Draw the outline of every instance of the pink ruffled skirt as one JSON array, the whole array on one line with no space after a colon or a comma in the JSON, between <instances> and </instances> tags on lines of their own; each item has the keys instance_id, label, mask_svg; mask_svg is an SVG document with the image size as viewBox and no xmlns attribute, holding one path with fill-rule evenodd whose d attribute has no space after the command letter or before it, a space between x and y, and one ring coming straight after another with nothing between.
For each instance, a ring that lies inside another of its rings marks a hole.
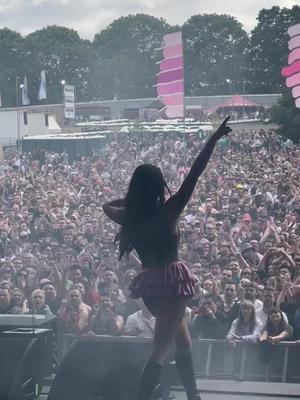
<instances>
[{"instance_id":1,"label":"pink ruffled skirt","mask_svg":"<svg viewBox=\"0 0 300 400\"><path fill-rule=\"evenodd\" d=\"M157 267L147 268L143 269L134 279L129 286L131 298L149 297L156 296L184 296L193 297L195 293L195 283L199 280L193 275L192 275L188 267L182 262L178 261L161 268Z\"/></svg>"}]
</instances>

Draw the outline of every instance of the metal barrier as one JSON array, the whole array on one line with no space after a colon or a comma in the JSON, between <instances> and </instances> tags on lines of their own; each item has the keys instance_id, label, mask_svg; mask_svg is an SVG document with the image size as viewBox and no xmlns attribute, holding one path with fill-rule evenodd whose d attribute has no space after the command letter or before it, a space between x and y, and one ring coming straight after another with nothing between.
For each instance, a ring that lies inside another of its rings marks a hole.
<instances>
[{"instance_id":1,"label":"metal barrier","mask_svg":"<svg viewBox=\"0 0 300 400\"><path fill-rule=\"evenodd\" d=\"M197 375L209 379L217 379L224 378L235 379L243 381L260 381L287 382L300 383L300 342L282 342L278 344L266 346L256 343L247 343L237 342L235 348L224 340L211 340L201 339L193 342L193 348L195 368Z\"/></svg>"},{"instance_id":2,"label":"metal barrier","mask_svg":"<svg viewBox=\"0 0 300 400\"><path fill-rule=\"evenodd\" d=\"M234 379L244 381L255 381L259 382L263 381L300 383L300 342L283 342L270 346L266 348L259 344L255 343L242 343L237 342L235 348L224 340L220 340L200 339L193 342L193 352L195 369L197 376L209 379ZM73 344L78 341L111 342L135 343L139 346L139 343L151 342L152 339L124 336L80 336L69 334L65 334L61 336L59 348L59 360L62 360ZM263 357L265 362L262 362Z\"/></svg>"}]
</instances>

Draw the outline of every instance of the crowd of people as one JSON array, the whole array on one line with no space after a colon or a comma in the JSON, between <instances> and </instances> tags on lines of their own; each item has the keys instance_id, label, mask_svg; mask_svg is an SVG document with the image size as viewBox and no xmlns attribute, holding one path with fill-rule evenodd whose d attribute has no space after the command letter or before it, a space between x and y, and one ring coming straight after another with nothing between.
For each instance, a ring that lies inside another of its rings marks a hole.
<instances>
[{"instance_id":1,"label":"crowd of people","mask_svg":"<svg viewBox=\"0 0 300 400\"><path fill-rule=\"evenodd\" d=\"M138 164L147 162L160 166L172 193L178 189L192 162L203 147L206 139L194 134L145 134L138 132L110 140L102 151L70 161L66 153L60 154L40 152L33 154L16 154L0 164L0 314L34 314L57 315L59 332L92 335L131 335L145 337L153 337L155 319L140 300L129 298L128 286L141 268L140 261L134 252L120 262L115 238L119 228L103 214L102 203L125 194L131 174ZM230 137L221 139L215 152L179 222L181 237L180 257L198 279L197 294L190 299L186 314L193 338L227 339L233 346L239 341L273 344L283 340L300 340L300 148L288 141L283 141L272 130L242 133L233 132Z\"/></svg>"}]
</instances>

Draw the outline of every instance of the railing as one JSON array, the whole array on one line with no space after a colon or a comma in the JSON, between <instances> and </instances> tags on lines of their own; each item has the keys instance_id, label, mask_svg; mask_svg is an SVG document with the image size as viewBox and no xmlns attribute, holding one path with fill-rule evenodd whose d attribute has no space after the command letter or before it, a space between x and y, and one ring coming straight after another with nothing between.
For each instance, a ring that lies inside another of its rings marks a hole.
<instances>
[{"instance_id":1,"label":"railing","mask_svg":"<svg viewBox=\"0 0 300 400\"><path fill-rule=\"evenodd\" d=\"M244 381L264 381L300 383L300 342L282 342L268 347L267 353L264 353L269 358L269 362L265 364L260 361L262 356L264 351L262 345L255 343L241 343L237 342L235 348L224 340L220 340L200 339L193 342L193 353L195 369L197 376L209 379L234 379ZM59 360L62 360L73 344L78 341L87 341L116 343L136 343L137 346L142 343L150 343L152 339L124 336L79 336L70 334L66 334L61 337L59 348ZM172 362L170 362L170 368L172 371Z\"/></svg>"}]
</instances>

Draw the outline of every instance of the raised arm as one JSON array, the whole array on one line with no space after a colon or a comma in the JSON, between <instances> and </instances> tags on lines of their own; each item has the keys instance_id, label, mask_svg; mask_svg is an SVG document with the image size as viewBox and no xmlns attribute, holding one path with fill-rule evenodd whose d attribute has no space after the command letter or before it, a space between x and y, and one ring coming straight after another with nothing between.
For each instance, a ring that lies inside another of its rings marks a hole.
<instances>
[{"instance_id":1,"label":"raised arm","mask_svg":"<svg viewBox=\"0 0 300 400\"><path fill-rule=\"evenodd\" d=\"M124 219L125 213L125 200L123 199L118 199L105 203L104 203L102 207L105 214L111 219L115 222L121 225Z\"/></svg>"},{"instance_id":2,"label":"raised arm","mask_svg":"<svg viewBox=\"0 0 300 400\"><path fill-rule=\"evenodd\" d=\"M166 205L170 209L171 213L177 216L181 213L187 204L191 197L199 177L200 177L206 166L217 142L221 137L228 135L229 132L231 132L231 128L226 125L230 117L228 116L223 122L214 134L210 137L205 146L194 162L187 176L184 180L180 188L177 193L170 197Z\"/></svg>"}]
</instances>

